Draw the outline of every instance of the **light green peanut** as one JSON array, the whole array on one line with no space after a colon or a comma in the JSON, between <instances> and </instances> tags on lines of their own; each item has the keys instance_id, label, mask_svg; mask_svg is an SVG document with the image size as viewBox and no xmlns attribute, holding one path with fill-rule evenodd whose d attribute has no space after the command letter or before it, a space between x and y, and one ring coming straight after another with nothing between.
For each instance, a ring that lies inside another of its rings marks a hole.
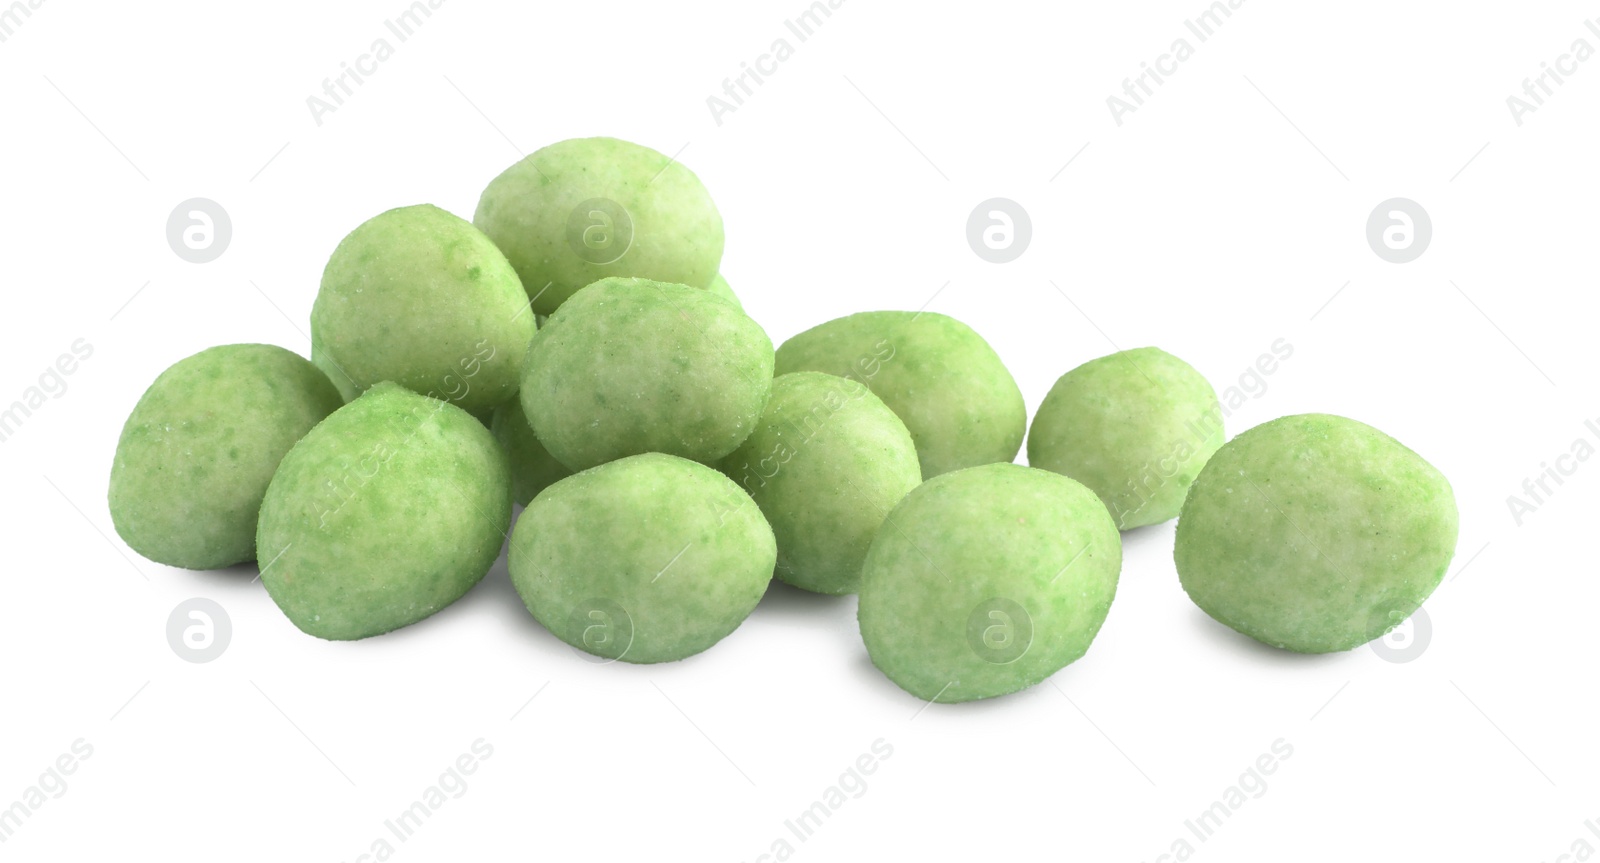
<instances>
[{"instance_id":1,"label":"light green peanut","mask_svg":"<svg viewBox=\"0 0 1600 863\"><path fill-rule=\"evenodd\" d=\"M803 589L830 594L854 593L859 587L862 561L887 512L922 481L915 446L902 421L861 383L817 372L800 372L776 377L771 398L754 433L720 464L722 470L747 490L767 517L778 540L777 578Z\"/></svg>"},{"instance_id":2,"label":"light green peanut","mask_svg":"<svg viewBox=\"0 0 1600 863\"><path fill-rule=\"evenodd\" d=\"M330 640L352 640L384 633L426 618L454 602L483 577L499 554L510 522L511 488L506 455L482 423L457 407L385 382L331 414L285 456L261 506L258 534L266 590L294 625L311 635Z\"/></svg>"},{"instance_id":3,"label":"light green peanut","mask_svg":"<svg viewBox=\"0 0 1600 863\"><path fill-rule=\"evenodd\" d=\"M1028 464L1069 476L1088 486L1104 501L1121 530L1163 522L1177 516L1189 486L1209 458L1224 442L1223 415L1214 389L1191 365L1154 347L1118 352L1083 364L1066 373L1054 384L1037 411L1027 441Z\"/></svg>"},{"instance_id":4,"label":"light green peanut","mask_svg":"<svg viewBox=\"0 0 1600 863\"><path fill-rule=\"evenodd\" d=\"M1348 650L1380 636L1412 614L1438 585L1454 553L1459 517L1450 484L1432 465L1391 437L1365 424L1338 416L1309 414L1279 418L1241 433L1214 454L1191 487L1177 525L1174 555L1181 583L1193 601L1216 620L1260 641L1296 652L1321 653Z\"/></svg>"},{"instance_id":5,"label":"light green peanut","mask_svg":"<svg viewBox=\"0 0 1600 863\"><path fill-rule=\"evenodd\" d=\"M535 498L519 519L511 539L509 567L513 583L532 615L562 641L599 657L639 663L674 661L704 651L734 631L758 604L771 578L777 552L772 531L753 502L731 481L713 469L674 456L652 453L621 459L559 481Z\"/></svg>"},{"instance_id":6,"label":"light green peanut","mask_svg":"<svg viewBox=\"0 0 1600 863\"><path fill-rule=\"evenodd\" d=\"M341 403L330 381L304 358L278 347L256 343L213 347L180 361L163 372L142 396L125 423L114 456L107 498L115 530L134 551L155 562L191 569L220 568L255 559L257 515L273 473L292 446Z\"/></svg>"},{"instance_id":7,"label":"light green peanut","mask_svg":"<svg viewBox=\"0 0 1600 863\"><path fill-rule=\"evenodd\" d=\"M468 222L429 204L387 211L362 224L339 244L327 265L311 315L314 357L347 395L389 380L422 394L448 401L482 417L515 394L525 351L536 326L516 274L496 246Z\"/></svg>"},{"instance_id":8,"label":"light green peanut","mask_svg":"<svg viewBox=\"0 0 1600 863\"><path fill-rule=\"evenodd\" d=\"M1011 693L1036 684L1084 655L1105 620L1115 594L1122 559L1120 537L1103 503L1083 485L1059 474L1011 464L993 464L946 473L917 486L890 514L872 544L863 567L859 607L860 630L873 663L898 685L922 700L946 702L968 701Z\"/></svg>"},{"instance_id":9,"label":"light green peanut","mask_svg":"<svg viewBox=\"0 0 1600 863\"><path fill-rule=\"evenodd\" d=\"M773 349L762 328L737 308L701 289L640 279L613 278L585 287L551 317L531 342L520 398L531 426L550 454L570 469L580 470L633 454L663 452L710 464L727 455L749 436L768 399L772 385Z\"/></svg>"},{"instance_id":10,"label":"light green peanut","mask_svg":"<svg viewBox=\"0 0 1600 863\"><path fill-rule=\"evenodd\" d=\"M724 240L722 218L698 177L683 164L650 148L612 138L568 139L540 149L504 171L487 186L480 199L473 222L503 250L518 273L536 312L548 315L581 288L610 276L636 277L706 288L713 280L722 257Z\"/></svg>"}]
</instances>

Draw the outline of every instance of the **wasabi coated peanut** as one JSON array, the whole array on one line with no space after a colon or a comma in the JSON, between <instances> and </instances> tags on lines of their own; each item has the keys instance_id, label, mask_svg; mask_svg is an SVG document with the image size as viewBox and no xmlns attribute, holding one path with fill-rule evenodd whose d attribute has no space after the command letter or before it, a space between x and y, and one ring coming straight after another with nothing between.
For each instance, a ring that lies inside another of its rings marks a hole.
<instances>
[{"instance_id":1,"label":"wasabi coated peanut","mask_svg":"<svg viewBox=\"0 0 1600 863\"><path fill-rule=\"evenodd\" d=\"M726 299L742 310L742 304L722 275L718 273L710 284L707 289L712 294Z\"/></svg>"},{"instance_id":2,"label":"wasabi coated peanut","mask_svg":"<svg viewBox=\"0 0 1600 863\"><path fill-rule=\"evenodd\" d=\"M1177 525L1174 555L1182 586L1197 605L1217 621L1267 644L1302 653L1346 651L1381 636L1412 614L1438 585L1454 553L1459 515L1449 483L1433 466L1394 439L1365 424L1338 416L1311 414L1279 418L1240 434L1214 454L1191 488Z\"/></svg>"},{"instance_id":3,"label":"wasabi coated peanut","mask_svg":"<svg viewBox=\"0 0 1600 863\"><path fill-rule=\"evenodd\" d=\"M609 137L564 140L531 154L495 178L483 192L473 222L503 250L518 273L536 312L549 315L581 287L610 276L636 277L706 288L716 275L723 251L724 237L722 219L700 179L680 163L650 148Z\"/></svg>"},{"instance_id":4,"label":"wasabi coated peanut","mask_svg":"<svg viewBox=\"0 0 1600 863\"><path fill-rule=\"evenodd\" d=\"M214 347L180 361L162 373L140 399L124 425L115 454L109 484L109 507L115 529L132 550L157 563L192 569L220 568L255 559L257 514L274 471L292 446L342 403L334 387L320 371L299 355L271 345L244 344Z\"/></svg>"},{"instance_id":5,"label":"wasabi coated peanut","mask_svg":"<svg viewBox=\"0 0 1600 863\"><path fill-rule=\"evenodd\" d=\"M1187 363L1154 347L1124 351L1090 361L1066 373L1053 386L1038 409L1026 443L1029 465L1067 475L1089 487L1105 502L1120 530L1158 523L1177 517L1190 484L1209 458L1224 442L1221 407L1210 383Z\"/></svg>"},{"instance_id":6,"label":"wasabi coated peanut","mask_svg":"<svg viewBox=\"0 0 1600 863\"><path fill-rule=\"evenodd\" d=\"M298 629L323 639L352 640L385 633L423 619L451 604L482 578L498 556L511 515L510 473L504 453L483 424L457 407L386 382L378 384L322 422L287 454L268 488L257 526L263 581L272 598Z\"/></svg>"},{"instance_id":7,"label":"wasabi coated peanut","mask_svg":"<svg viewBox=\"0 0 1600 863\"><path fill-rule=\"evenodd\" d=\"M514 396L526 347L536 327L515 272L492 242L469 223L435 206L421 205L387 211L359 226L339 244L327 265L312 312L312 337L317 360L344 389L363 390L385 379L481 415Z\"/></svg>"},{"instance_id":8,"label":"wasabi coated peanut","mask_svg":"<svg viewBox=\"0 0 1600 863\"><path fill-rule=\"evenodd\" d=\"M915 447L903 423L884 403L858 382L814 372L800 372L776 377L770 401L754 433L719 466L750 493L773 528L778 550L776 577L795 586L818 593L845 594L858 590L863 559L887 512L922 481Z\"/></svg>"},{"instance_id":9,"label":"wasabi coated peanut","mask_svg":"<svg viewBox=\"0 0 1600 863\"><path fill-rule=\"evenodd\" d=\"M776 372L816 371L851 378L864 383L902 419L915 440L924 478L975 465L1012 461L1022 444L1027 422L1026 409L1017 384L988 343L963 323L936 313L884 311L860 313L830 321L794 336L778 348Z\"/></svg>"},{"instance_id":10,"label":"wasabi coated peanut","mask_svg":"<svg viewBox=\"0 0 1600 863\"><path fill-rule=\"evenodd\" d=\"M509 456L514 500L525 507L536 495L553 483L573 473L554 458L538 440L528 423L519 400L514 399L496 408L489 428Z\"/></svg>"},{"instance_id":11,"label":"wasabi coated peanut","mask_svg":"<svg viewBox=\"0 0 1600 863\"><path fill-rule=\"evenodd\" d=\"M536 436L557 460L576 471L634 454L659 451L710 464L729 454L750 435L770 395L774 352L764 330L740 310L701 289L640 279L604 279L580 291L552 317L531 343L519 397Z\"/></svg>"},{"instance_id":12,"label":"wasabi coated peanut","mask_svg":"<svg viewBox=\"0 0 1600 863\"><path fill-rule=\"evenodd\" d=\"M993 464L944 474L917 487L890 514L872 544L863 568L859 607L860 629L873 663L902 688L924 700L944 702L968 701L1011 693L1036 684L1082 656L1098 632L1113 601L1121 565L1121 538L1102 502L1084 486L1059 474L1011 464Z\"/></svg>"},{"instance_id":13,"label":"wasabi coated peanut","mask_svg":"<svg viewBox=\"0 0 1600 863\"><path fill-rule=\"evenodd\" d=\"M735 630L758 604L770 581L777 552L772 531L753 502L730 480L711 468L673 456L651 453L618 460L557 482L535 498L518 521L510 542L509 565L512 582L532 615L561 640L596 656L638 663L673 661L704 651Z\"/></svg>"}]
</instances>

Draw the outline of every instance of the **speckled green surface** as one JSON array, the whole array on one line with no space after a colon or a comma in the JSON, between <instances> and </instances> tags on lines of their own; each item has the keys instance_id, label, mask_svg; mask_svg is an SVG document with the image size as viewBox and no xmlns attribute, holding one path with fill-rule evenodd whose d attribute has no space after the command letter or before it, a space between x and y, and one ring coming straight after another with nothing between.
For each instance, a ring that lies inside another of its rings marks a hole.
<instances>
[{"instance_id":1,"label":"speckled green surface","mask_svg":"<svg viewBox=\"0 0 1600 863\"><path fill-rule=\"evenodd\" d=\"M707 290L714 295L724 298L743 310L743 304L732 290L730 285L722 275L718 273L708 287Z\"/></svg>"},{"instance_id":2,"label":"speckled green surface","mask_svg":"<svg viewBox=\"0 0 1600 863\"><path fill-rule=\"evenodd\" d=\"M884 311L859 313L825 323L790 338L777 351L775 372L817 371L858 380L870 387L904 422L915 441L925 479L965 467L1012 460L1021 447L1027 423L1026 409L1018 386L990 345L962 322L936 313Z\"/></svg>"},{"instance_id":3,"label":"speckled green surface","mask_svg":"<svg viewBox=\"0 0 1600 863\"><path fill-rule=\"evenodd\" d=\"M1213 456L1191 488L1177 526L1174 556L1182 585L1196 604L1217 620L1265 643L1299 652L1320 653L1347 650L1370 641L1411 615L1438 585L1455 551L1459 517L1450 484L1433 466L1394 439L1369 426L1338 416L1310 414L1279 418L1239 434Z\"/></svg>"},{"instance_id":4,"label":"speckled green surface","mask_svg":"<svg viewBox=\"0 0 1600 863\"><path fill-rule=\"evenodd\" d=\"M919 698L944 702L968 701L1011 693L1040 682L1085 654L1105 619L1115 594L1122 557L1120 536L1102 502L1084 486L1059 474L1011 464L994 464L944 474L917 487L891 513L872 544L863 569L859 609L860 629L873 663L900 686Z\"/></svg>"},{"instance_id":5,"label":"speckled green surface","mask_svg":"<svg viewBox=\"0 0 1600 863\"><path fill-rule=\"evenodd\" d=\"M749 436L769 397L773 372L773 348L763 329L735 307L701 289L639 279L603 279L573 296L535 336L530 348L520 396L530 424L548 451L569 468L580 470L629 455L660 451L710 464L727 455Z\"/></svg>"},{"instance_id":6,"label":"speckled green surface","mask_svg":"<svg viewBox=\"0 0 1600 863\"><path fill-rule=\"evenodd\" d=\"M499 554L510 521L511 489L507 457L487 429L463 410L389 383L380 383L321 423L287 454L269 487L261 509L258 532L263 582L272 598L297 627L312 635L329 640L351 640L384 633L421 620L451 604L482 578Z\"/></svg>"},{"instance_id":7,"label":"speckled green surface","mask_svg":"<svg viewBox=\"0 0 1600 863\"><path fill-rule=\"evenodd\" d=\"M887 512L922 481L915 447L903 423L884 403L858 382L815 372L801 372L776 377L770 401L754 433L719 467L749 492L773 527L778 549L776 577L799 588L827 594L853 593L859 588L862 561Z\"/></svg>"},{"instance_id":8,"label":"speckled green surface","mask_svg":"<svg viewBox=\"0 0 1600 863\"><path fill-rule=\"evenodd\" d=\"M513 583L533 616L561 640L597 656L639 663L674 661L704 651L734 631L760 601L771 578L776 555L774 535L755 504L732 481L711 468L673 456L651 453L623 459L575 475L551 486L522 513L512 534L509 564Z\"/></svg>"},{"instance_id":9,"label":"speckled green surface","mask_svg":"<svg viewBox=\"0 0 1600 863\"><path fill-rule=\"evenodd\" d=\"M390 210L362 224L339 244L326 267L311 318L315 359L346 392L387 380L482 415L515 395L526 346L536 327L516 273L492 242L469 223L430 204Z\"/></svg>"},{"instance_id":10,"label":"speckled green surface","mask_svg":"<svg viewBox=\"0 0 1600 863\"><path fill-rule=\"evenodd\" d=\"M525 506L540 492L555 482L573 473L553 457L538 440L528 423L519 400L513 399L495 410L489 427L508 455L511 471L513 495L517 503Z\"/></svg>"},{"instance_id":11,"label":"speckled green surface","mask_svg":"<svg viewBox=\"0 0 1600 863\"><path fill-rule=\"evenodd\" d=\"M1088 486L1104 501L1121 530L1163 522L1177 516L1191 482L1225 439L1221 408L1213 387L1189 364L1155 347L1120 352L1079 365L1058 379L1037 410L1027 441L1028 464L1069 476Z\"/></svg>"},{"instance_id":12,"label":"speckled green surface","mask_svg":"<svg viewBox=\"0 0 1600 863\"><path fill-rule=\"evenodd\" d=\"M141 397L123 427L110 474L108 501L114 527L131 549L154 562L192 569L213 569L248 561L255 558L256 520L263 496L281 459L314 425L340 406L338 394L327 378L303 357L271 345L243 344L213 347L180 361L164 371Z\"/></svg>"},{"instance_id":13,"label":"speckled green surface","mask_svg":"<svg viewBox=\"0 0 1600 863\"><path fill-rule=\"evenodd\" d=\"M603 137L565 140L542 148L507 169L486 186L473 221L503 250L519 274L537 313L549 314L581 288L608 276L629 276L706 287L717 273L724 247L723 221L701 181L684 165L653 149L617 139ZM569 238L569 218L576 207L594 199L607 199L623 208L631 225L631 239L616 260L598 264L578 254Z\"/></svg>"}]
</instances>

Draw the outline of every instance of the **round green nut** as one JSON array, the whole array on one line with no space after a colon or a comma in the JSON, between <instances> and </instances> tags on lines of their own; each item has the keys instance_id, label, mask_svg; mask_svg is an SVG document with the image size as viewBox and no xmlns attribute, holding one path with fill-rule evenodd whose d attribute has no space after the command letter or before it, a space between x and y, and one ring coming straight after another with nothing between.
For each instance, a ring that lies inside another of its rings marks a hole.
<instances>
[{"instance_id":1,"label":"round green nut","mask_svg":"<svg viewBox=\"0 0 1600 863\"><path fill-rule=\"evenodd\" d=\"M538 440L527 420L519 400L514 399L497 408L492 417L490 429L507 453L510 465L514 500L525 507L536 495L555 482L570 476L572 472L554 458Z\"/></svg>"},{"instance_id":2,"label":"round green nut","mask_svg":"<svg viewBox=\"0 0 1600 863\"><path fill-rule=\"evenodd\" d=\"M742 304L724 277L719 272L707 288L711 294L724 298L742 310Z\"/></svg>"},{"instance_id":3,"label":"round green nut","mask_svg":"<svg viewBox=\"0 0 1600 863\"><path fill-rule=\"evenodd\" d=\"M492 242L469 223L431 204L389 210L360 225L339 244L326 267L311 316L313 355L344 391L362 391L381 381L390 381L481 415L515 395L524 356L536 325L515 272Z\"/></svg>"},{"instance_id":4,"label":"round green nut","mask_svg":"<svg viewBox=\"0 0 1600 863\"><path fill-rule=\"evenodd\" d=\"M748 491L770 523L778 543L776 578L802 589L827 594L855 593L859 587L861 568L867 550L891 508L921 482L920 468L912 438L899 418L861 383L815 372L800 372L776 377L771 399L754 433L719 466Z\"/></svg>"},{"instance_id":5,"label":"round green nut","mask_svg":"<svg viewBox=\"0 0 1600 863\"><path fill-rule=\"evenodd\" d=\"M1028 435L1027 448L1029 465L1067 475L1087 486L1103 500L1121 530L1164 522L1178 516L1190 484L1224 440L1222 409L1213 387L1191 365L1159 349L1150 347L1119 352L1080 365L1059 378L1041 403Z\"/></svg>"},{"instance_id":6,"label":"round green nut","mask_svg":"<svg viewBox=\"0 0 1600 863\"><path fill-rule=\"evenodd\" d=\"M114 528L131 549L153 562L190 569L215 569L256 559L256 519L271 478L286 453L319 422L342 404L337 392L325 375L301 356L273 345L239 344L211 348L177 362L159 376L138 401L121 431L110 475L108 502Z\"/></svg>"},{"instance_id":7,"label":"round green nut","mask_svg":"<svg viewBox=\"0 0 1600 863\"><path fill-rule=\"evenodd\" d=\"M262 503L258 531L263 581L269 594L294 625L310 635L329 640L353 640L385 633L424 619L451 604L482 579L497 558L511 520L511 485L506 455L480 421L454 406L384 381L332 414L296 445L282 461Z\"/></svg>"},{"instance_id":8,"label":"round green nut","mask_svg":"<svg viewBox=\"0 0 1600 863\"><path fill-rule=\"evenodd\" d=\"M710 464L728 455L750 435L771 393L774 356L770 340L760 326L735 307L701 289L640 279L610 278L584 288L556 313L532 340L522 381L521 402L536 436L556 459L575 472L636 453L662 452Z\"/></svg>"},{"instance_id":9,"label":"round green nut","mask_svg":"<svg viewBox=\"0 0 1600 863\"><path fill-rule=\"evenodd\" d=\"M894 508L872 544L863 567L859 606L859 625L872 662L900 687L925 701L961 702L1003 695L1035 685L1084 655L1103 624L1115 595L1122 557L1120 536L1105 507L1091 491L1068 477L1014 464L995 464L954 471L923 483Z\"/></svg>"},{"instance_id":10,"label":"round green nut","mask_svg":"<svg viewBox=\"0 0 1600 863\"><path fill-rule=\"evenodd\" d=\"M1265 643L1303 654L1346 651L1383 635L1415 612L1439 583L1453 555L1458 535L1458 512L1450 484L1432 465L1391 437L1365 424L1338 416L1311 414L1279 418L1239 434L1212 457L1192 486L1177 525L1174 555L1182 586L1196 604L1217 621Z\"/></svg>"},{"instance_id":11,"label":"round green nut","mask_svg":"<svg viewBox=\"0 0 1600 863\"><path fill-rule=\"evenodd\" d=\"M704 651L734 631L759 603L771 579L776 556L774 534L753 502L731 480L711 468L674 456L651 453L621 459L559 481L535 498L518 521L511 538L508 568L514 585L532 615L563 642L602 659L642 663L675 661Z\"/></svg>"},{"instance_id":12,"label":"round green nut","mask_svg":"<svg viewBox=\"0 0 1600 863\"><path fill-rule=\"evenodd\" d=\"M966 325L948 316L925 312L880 311L859 313L825 323L790 338L776 352L776 373L816 371L862 381L902 419L915 441L924 479L970 466L1011 461L1020 450L1027 424L1026 406L1015 380L986 341Z\"/></svg>"},{"instance_id":13,"label":"round green nut","mask_svg":"<svg viewBox=\"0 0 1600 863\"><path fill-rule=\"evenodd\" d=\"M536 312L549 315L581 288L608 276L638 277L705 288L714 280L723 252L724 234L721 216L698 177L681 163L650 148L616 139L600 137L559 141L524 158L492 180L481 196L473 222L503 250L518 273Z\"/></svg>"}]
</instances>

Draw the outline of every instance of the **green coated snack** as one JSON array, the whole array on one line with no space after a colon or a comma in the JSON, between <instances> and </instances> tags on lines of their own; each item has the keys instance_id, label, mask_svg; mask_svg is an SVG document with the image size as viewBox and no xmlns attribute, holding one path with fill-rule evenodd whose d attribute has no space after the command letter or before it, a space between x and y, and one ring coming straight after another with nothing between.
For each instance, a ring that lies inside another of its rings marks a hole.
<instances>
[{"instance_id":1,"label":"green coated snack","mask_svg":"<svg viewBox=\"0 0 1600 863\"><path fill-rule=\"evenodd\" d=\"M773 372L773 348L761 327L735 307L701 289L640 279L610 278L586 287L554 314L531 342L520 395L524 411L539 440L558 461L575 471L641 452L663 452L710 464L728 455L750 435L770 395Z\"/></svg>"},{"instance_id":2,"label":"green coated snack","mask_svg":"<svg viewBox=\"0 0 1600 863\"><path fill-rule=\"evenodd\" d=\"M572 471L557 461L539 441L528 423L520 401L515 399L498 407L493 414L490 429L507 453L510 465L514 498L518 504L525 506L539 493L552 484L571 475Z\"/></svg>"},{"instance_id":3,"label":"green coated snack","mask_svg":"<svg viewBox=\"0 0 1600 863\"><path fill-rule=\"evenodd\" d=\"M742 304L724 277L719 272L708 286L707 290L714 295L724 298L743 310Z\"/></svg>"},{"instance_id":4,"label":"green coated snack","mask_svg":"<svg viewBox=\"0 0 1600 863\"><path fill-rule=\"evenodd\" d=\"M748 491L770 523L778 543L776 578L803 589L826 594L854 593L859 587L863 559L887 512L922 481L915 446L903 423L880 399L858 382L815 372L799 372L775 378L771 398L754 433L722 463L720 468Z\"/></svg>"},{"instance_id":5,"label":"green coated snack","mask_svg":"<svg viewBox=\"0 0 1600 863\"><path fill-rule=\"evenodd\" d=\"M215 569L253 560L256 553L256 520L268 484L284 455L314 426L341 405L338 393L323 373L301 356L272 345L240 344L210 348L180 361L163 372L142 395L122 429L111 470L108 501L114 528L131 549L154 562L190 569Z\"/></svg>"},{"instance_id":6,"label":"green coated snack","mask_svg":"<svg viewBox=\"0 0 1600 863\"><path fill-rule=\"evenodd\" d=\"M429 204L390 210L360 225L339 244L326 267L311 318L314 357L347 395L388 380L483 416L515 394L526 347L536 326L515 271L491 241L466 221Z\"/></svg>"},{"instance_id":7,"label":"green coated snack","mask_svg":"<svg viewBox=\"0 0 1600 863\"><path fill-rule=\"evenodd\" d=\"M902 419L916 443L924 479L970 466L1012 461L1021 447L1027 423L1026 407L1017 384L990 345L966 325L948 316L925 312L880 311L859 313L822 324L788 339L776 352L776 372L817 371L862 381Z\"/></svg>"},{"instance_id":8,"label":"green coated snack","mask_svg":"<svg viewBox=\"0 0 1600 863\"><path fill-rule=\"evenodd\" d=\"M992 464L948 473L921 484L895 507L870 547L862 572L859 608L860 630L873 663L901 688L926 701L959 702L1010 694L1038 683L1085 654L1106 617L1114 597L1122 560L1120 535L1100 499L1075 480L1050 472L1011 464Z\"/></svg>"},{"instance_id":9,"label":"green coated snack","mask_svg":"<svg viewBox=\"0 0 1600 863\"><path fill-rule=\"evenodd\" d=\"M603 137L565 140L543 148L511 166L486 186L473 222L501 248L518 273L536 312L548 315L580 289L607 276L635 277L707 288L717 273L725 244L722 219L704 186L690 169L653 149L621 140Z\"/></svg>"},{"instance_id":10,"label":"green coated snack","mask_svg":"<svg viewBox=\"0 0 1600 863\"><path fill-rule=\"evenodd\" d=\"M711 468L674 456L650 453L611 462L557 482L535 498L518 521L511 538L509 564L512 582L532 615L561 640L594 656L637 663L674 661L702 652L733 632L759 603L771 579L777 553L773 533L755 505L731 480Z\"/></svg>"},{"instance_id":11,"label":"green coated snack","mask_svg":"<svg viewBox=\"0 0 1600 863\"><path fill-rule=\"evenodd\" d=\"M353 640L385 633L428 617L455 601L482 579L499 554L511 516L511 482L506 456L488 430L476 419L454 406L384 381L332 414L301 440L282 461L261 507L258 531L263 583L278 606L301 631L328 640Z\"/></svg>"},{"instance_id":12,"label":"green coated snack","mask_svg":"<svg viewBox=\"0 0 1600 863\"><path fill-rule=\"evenodd\" d=\"M1458 513L1450 483L1432 465L1391 437L1365 424L1338 416L1311 414L1279 418L1241 433L1214 454L1192 486L1178 521L1174 555L1182 586L1199 607L1219 622L1265 643L1301 653L1346 651L1379 637L1414 613L1440 582L1453 555L1458 535Z\"/></svg>"},{"instance_id":13,"label":"green coated snack","mask_svg":"<svg viewBox=\"0 0 1600 863\"><path fill-rule=\"evenodd\" d=\"M1168 521L1178 515L1190 484L1224 440L1222 409L1213 387L1191 365L1159 349L1150 347L1119 352L1080 365L1059 378L1040 405L1029 433L1027 448L1029 465L1067 475L1091 488L1104 502L1121 530Z\"/></svg>"}]
</instances>

